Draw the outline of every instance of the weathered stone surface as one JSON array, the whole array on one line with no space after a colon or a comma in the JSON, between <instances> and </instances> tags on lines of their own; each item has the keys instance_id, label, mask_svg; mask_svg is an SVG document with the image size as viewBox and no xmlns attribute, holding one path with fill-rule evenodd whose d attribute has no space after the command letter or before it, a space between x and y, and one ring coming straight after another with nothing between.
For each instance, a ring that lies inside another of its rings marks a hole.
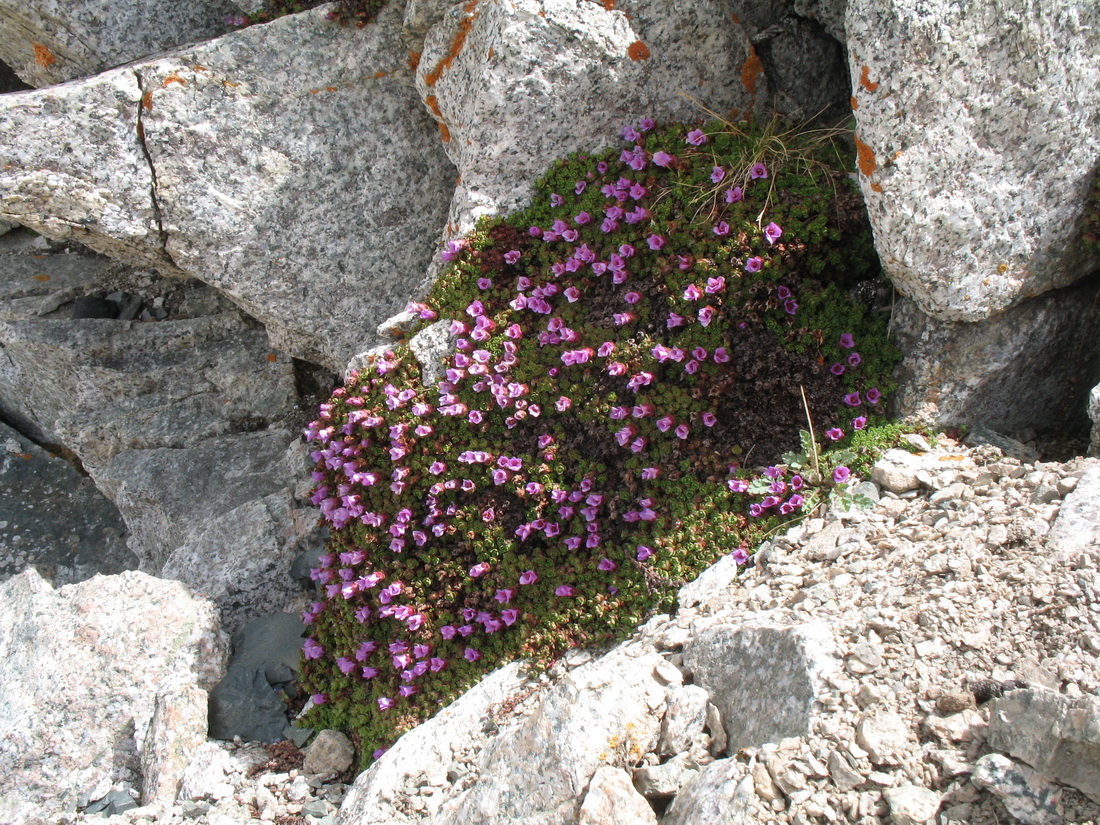
<instances>
[{"instance_id":1,"label":"weathered stone surface","mask_svg":"<svg viewBox=\"0 0 1100 825\"><path fill-rule=\"evenodd\" d=\"M655 711L664 707L666 690L654 672L663 659L653 651L631 656L631 651L621 646L602 658L574 670L543 694L537 708L521 724L497 737L483 752L479 764L480 779L440 821L455 824L477 821L486 825L523 822L527 825L556 825L575 816L576 803L594 772L602 764L628 764L656 746L660 721Z\"/></svg>"},{"instance_id":2,"label":"weathered stone surface","mask_svg":"<svg viewBox=\"0 0 1100 825\"><path fill-rule=\"evenodd\" d=\"M675 796L685 784L697 775L697 767L689 758L687 754L680 754L669 761L654 765L643 765L633 771L632 779L635 789L647 799L660 800L667 800Z\"/></svg>"},{"instance_id":3,"label":"weathered stone surface","mask_svg":"<svg viewBox=\"0 0 1100 825\"><path fill-rule=\"evenodd\" d=\"M418 89L439 123L443 144L462 177L451 208L449 231L462 235L481 215L497 215L528 201L534 181L555 159L575 151L592 151L610 145L619 129L644 117L692 119L707 116L700 104L716 112L762 110L785 94L788 108L801 108L810 116L847 93L835 63L840 53L836 43L794 18L787 19L781 5L735 3L732 8L710 0L696 0L671 5L650 0L628 0L612 4L560 2L556 0L522 0L518 2L455 5L427 34L417 74ZM803 73L815 73L813 84L798 83Z\"/></svg>"},{"instance_id":4,"label":"weathered stone surface","mask_svg":"<svg viewBox=\"0 0 1100 825\"><path fill-rule=\"evenodd\" d=\"M5 425L0 424L0 579L5 579L32 566L56 587L82 581L100 573L108 575L136 568L139 560L126 547L126 527L117 509L95 486L91 479L81 475L68 461L53 455Z\"/></svg>"},{"instance_id":5,"label":"weathered stone surface","mask_svg":"<svg viewBox=\"0 0 1100 825\"><path fill-rule=\"evenodd\" d=\"M374 24L359 31L325 20L328 6L249 28L150 62L107 72L86 81L0 98L0 213L51 237L71 238L123 261L151 265L168 274L187 274L215 286L265 325L275 347L337 370L374 339L377 323L403 307L431 256L452 190L453 172L413 86L398 4L388 4Z\"/></svg>"},{"instance_id":6,"label":"weathered stone surface","mask_svg":"<svg viewBox=\"0 0 1100 825\"><path fill-rule=\"evenodd\" d=\"M657 825L657 819L651 806L635 789L625 771L617 767L604 766L597 769L590 782L579 811L578 825Z\"/></svg>"},{"instance_id":7,"label":"weathered stone surface","mask_svg":"<svg viewBox=\"0 0 1100 825\"><path fill-rule=\"evenodd\" d=\"M707 706L710 698L707 691L695 685L687 685L670 692L669 705L662 722L659 746L659 754L672 755L688 750L694 738L703 732L706 721Z\"/></svg>"},{"instance_id":8,"label":"weathered stone surface","mask_svg":"<svg viewBox=\"0 0 1100 825\"><path fill-rule=\"evenodd\" d=\"M345 734L332 730L321 730L305 751L305 761L302 769L305 773L327 777L343 773L351 766L354 756L354 749L351 742Z\"/></svg>"},{"instance_id":9,"label":"weathered stone surface","mask_svg":"<svg viewBox=\"0 0 1100 825\"><path fill-rule=\"evenodd\" d=\"M1095 267L1098 258L1080 244L1081 215L1100 151L1100 133L1094 127L1100 112L1100 77L1091 69L1100 57L1100 7L1088 0L1058 0L1040 6L998 2L963 8L945 0L920 3L851 0L845 17L859 147L860 181L885 269L900 291L918 304L922 311L942 321L972 321L990 317L1028 297L1074 282Z\"/></svg>"},{"instance_id":10,"label":"weathered stone surface","mask_svg":"<svg viewBox=\"0 0 1100 825\"><path fill-rule=\"evenodd\" d=\"M481 747L486 740L485 726L493 706L523 691L526 682L517 663L495 671L433 717L400 738L387 752L356 779L340 809L337 825L384 825L409 821L410 817L400 798L401 788L425 785L437 787L446 783L449 770L466 749ZM427 810L429 814L436 814L443 799L436 796Z\"/></svg>"},{"instance_id":11,"label":"weathered stone surface","mask_svg":"<svg viewBox=\"0 0 1100 825\"><path fill-rule=\"evenodd\" d=\"M662 825L707 825L720 822L730 825L754 825L759 821L752 813L751 804L755 797L752 777L736 759L722 759L714 762L706 767L679 792L662 820Z\"/></svg>"},{"instance_id":12,"label":"weathered stone surface","mask_svg":"<svg viewBox=\"0 0 1100 825\"><path fill-rule=\"evenodd\" d=\"M911 299L898 300L893 316L893 330L904 358L899 368L899 386L893 401L896 413L943 425L976 422L1008 434L1027 428L1077 431L1088 424L1085 414L1089 389L1100 377L1100 358L1092 336L1082 333L1100 320L1096 306L1097 284L1089 283L1049 292L979 322L944 321L925 314Z\"/></svg>"},{"instance_id":13,"label":"weathered stone surface","mask_svg":"<svg viewBox=\"0 0 1100 825\"><path fill-rule=\"evenodd\" d=\"M189 0L185 2L170 0L145 0L139 3L120 3L107 0L3 0L0 4L0 60L12 67L22 80L35 87L42 87L98 72L183 43L215 37L228 31L225 15L237 10L231 0Z\"/></svg>"},{"instance_id":14,"label":"weathered stone surface","mask_svg":"<svg viewBox=\"0 0 1100 825\"><path fill-rule=\"evenodd\" d=\"M1025 762L1040 773L1059 782L1076 788L1100 805L1100 701L1092 697L1068 698L1052 691L1038 690L1019 690L1010 692L990 703L989 746Z\"/></svg>"},{"instance_id":15,"label":"weathered stone surface","mask_svg":"<svg viewBox=\"0 0 1100 825\"><path fill-rule=\"evenodd\" d=\"M987 789L1001 799L1010 814L1025 825L1059 825L1063 822L1062 793L1061 789L1039 773L1000 754L987 754L977 761L971 781L979 788Z\"/></svg>"},{"instance_id":16,"label":"weathered stone surface","mask_svg":"<svg viewBox=\"0 0 1100 825\"><path fill-rule=\"evenodd\" d=\"M786 627L761 623L740 625L718 624L700 629L684 649L684 664L694 675L694 683L706 690L721 713L727 738L727 752L808 733L822 677L836 669L835 648L830 631L824 624L810 623Z\"/></svg>"},{"instance_id":17,"label":"weathered stone surface","mask_svg":"<svg viewBox=\"0 0 1100 825\"><path fill-rule=\"evenodd\" d=\"M287 725L286 704L266 679L262 668L251 668L242 664L231 663L224 677L214 686L209 695L209 736L214 739L229 740L239 736L242 741L269 743L280 742L284 737L283 731Z\"/></svg>"},{"instance_id":18,"label":"weathered stone surface","mask_svg":"<svg viewBox=\"0 0 1100 825\"><path fill-rule=\"evenodd\" d=\"M1088 410L1089 417L1092 422L1092 428L1089 449L1089 455L1095 456L1100 454L1100 383L1090 391Z\"/></svg>"},{"instance_id":19,"label":"weathered stone surface","mask_svg":"<svg viewBox=\"0 0 1100 825\"><path fill-rule=\"evenodd\" d=\"M1087 551L1094 551L1100 547L1100 467L1094 467L1083 474L1073 490L1067 494L1047 537L1047 546L1059 562L1068 562Z\"/></svg>"},{"instance_id":20,"label":"weathered stone surface","mask_svg":"<svg viewBox=\"0 0 1100 825\"><path fill-rule=\"evenodd\" d=\"M208 699L207 691L196 685L192 684L158 694L152 719L141 756L142 777L141 796L142 804L157 803L168 806L174 803L186 769L197 748L206 742L208 723L207 711Z\"/></svg>"},{"instance_id":21,"label":"weathered stone surface","mask_svg":"<svg viewBox=\"0 0 1100 825\"><path fill-rule=\"evenodd\" d=\"M312 528L313 512L295 500L295 480L303 466L288 464L287 445L297 437L293 429L298 402L296 382L302 373L288 357L272 352L264 332L213 289L197 282L161 278L85 256L12 254L0 257L0 341L7 356L0 364L0 407L6 416L42 440L62 444L75 452L97 487L115 503L131 534L129 544L145 571L178 578L217 601L231 629L247 616L270 611L273 601L297 590L288 573L290 559ZM121 290L165 311L165 321L71 320L71 303L81 295L105 296Z\"/></svg>"},{"instance_id":22,"label":"weathered stone surface","mask_svg":"<svg viewBox=\"0 0 1100 825\"><path fill-rule=\"evenodd\" d=\"M940 806L941 795L929 789L912 785L904 785L893 788L887 788L882 792L889 808L890 820L893 825L921 825L933 819Z\"/></svg>"},{"instance_id":23,"label":"weathered stone surface","mask_svg":"<svg viewBox=\"0 0 1100 825\"><path fill-rule=\"evenodd\" d=\"M31 569L0 585L0 597L6 608L0 616L0 722L5 732L0 742L0 821L16 822L73 809L81 792L119 781L140 787L141 755L148 739L157 693L209 687L220 677L227 653L227 640L219 629L216 613L207 601L193 598L182 585L133 571L53 589Z\"/></svg>"}]
</instances>

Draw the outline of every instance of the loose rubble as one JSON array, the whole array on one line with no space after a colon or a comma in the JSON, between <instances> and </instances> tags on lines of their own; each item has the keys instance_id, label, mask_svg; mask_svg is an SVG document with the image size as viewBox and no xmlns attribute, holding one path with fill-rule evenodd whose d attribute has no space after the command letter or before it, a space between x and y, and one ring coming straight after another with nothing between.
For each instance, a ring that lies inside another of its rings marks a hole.
<instances>
[{"instance_id":1,"label":"loose rubble","mask_svg":"<svg viewBox=\"0 0 1100 825\"><path fill-rule=\"evenodd\" d=\"M735 578L721 562L683 590L676 614L655 616L628 640L602 658L578 651L541 676L525 676L514 666L494 673L434 719L407 734L351 786L298 769L247 776L265 752L257 746L204 744L189 766L176 805L146 805L106 819L79 814L71 822L150 823L284 821L317 824L508 822L650 823L700 825L718 820L754 824L850 822L862 823L1092 823L1100 821L1098 730L1100 726L1100 544L1088 506L1100 490L1100 459L1078 458L1065 463L1019 462L988 446L968 448L945 439L914 459L890 453L876 469L880 479L919 463L920 484L899 494L886 487L870 511L809 519L759 548L754 565ZM704 656L735 649L723 670Z\"/></svg>"}]
</instances>

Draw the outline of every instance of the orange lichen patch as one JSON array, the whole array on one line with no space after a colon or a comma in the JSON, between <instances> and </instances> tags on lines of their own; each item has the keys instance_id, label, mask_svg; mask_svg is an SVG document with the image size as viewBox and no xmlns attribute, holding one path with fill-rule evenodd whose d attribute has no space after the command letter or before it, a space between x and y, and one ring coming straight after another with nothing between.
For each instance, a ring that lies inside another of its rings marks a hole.
<instances>
[{"instance_id":1,"label":"orange lichen patch","mask_svg":"<svg viewBox=\"0 0 1100 825\"><path fill-rule=\"evenodd\" d=\"M221 83L224 87L235 88L239 87L241 84L234 82L226 80L222 80Z\"/></svg>"},{"instance_id":2,"label":"orange lichen patch","mask_svg":"<svg viewBox=\"0 0 1100 825\"><path fill-rule=\"evenodd\" d=\"M408 63L410 70L415 72L419 64L422 52L418 51L408 51Z\"/></svg>"},{"instance_id":3,"label":"orange lichen patch","mask_svg":"<svg viewBox=\"0 0 1100 825\"><path fill-rule=\"evenodd\" d=\"M31 453L27 452L22 454L21 453L20 457L25 460L31 460L33 457Z\"/></svg>"},{"instance_id":4,"label":"orange lichen patch","mask_svg":"<svg viewBox=\"0 0 1100 825\"><path fill-rule=\"evenodd\" d=\"M44 45L36 42L32 42L36 64L41 67L46 68L52 65L56 62L56 56Z\"/></svg>"},{"instance_id":5,"label":"orange lichen patch","mask_svg":"<svg viewBox=\"0 0 1100 825\"><path fill-rule=\"evenodd\" d=\"M734 23L738 25L741 25L741 20L738 15L736 13L732 14L731 13L731 18Z\"/></svg>"},{"instance_id":6,"label":"orange lichen patch","mask_svg":"<svg viewBox=\"0 0 1100 825\"><path fill-rule=\"evenodd\" d=\"M867 90L873 92L879 88L879 83L875 82L871 82L869 75L869 66L864 65L861 72L860 85Z\"/></svg>"},{"instance_id":7,"label":"orange lichen patch","mask_svg":"<svg viewBox=\"0 0 1100 825\"><path fill-rule=\"evenodd\" d=\"M200 64L195 64L193 67L193 71L200 72L204 72L209 70Z\"/></svg>"},{"instance_id":8,"label":"orange lichen patch","mask_svg":"<svg viewBox=\"0 0 1100 825\"><path fill-rule=\"evenodd\" d=\"M860 171L864 176L869 177L872 175L877 167L877 160L873 149L862 141L856 136L855 140L857 148L857 160Z\"/></svg>"},{"instance_id":9,"label":"orange lichen patch","mask_svg":"<svg viewBox=\"0 0 1100 825\"><path fill-rule=\"evenodd\" d=\"M490 47L487 54L488 58L491 59L495 56L495 50L491 47Z\"/></svg>"},{"instance_id":10,"label":"orange lichen patch","mask_svg":"<svg viewBox=\"0 0 1100 825\"><path fill-rule=\"evenodd\" d=\"M998 274L1004 274L1008 269L1008 265L1001 263L997 268Z\"/></svg>"},{"instance_id":11,"label":"orange lichen patch","mask_svg":"<svg viewBox=\"0 0 1100 825\"><path fill-rule=\"evenodd\" d=\"M334 86L327 86L326 85L325 90L329 92L334 92L338 90L338 87Z\"/></svg>"},{"instance_id":12,"label":"orange lichen patch","mask_svg":"<svg viewBox=\"0 0 1100 825\"><path fill-rule=\"evenodd\" d=\"M146 111L152 111L153 105L153 95L152 91L147 91L142 95L141 104L142 108Z\"/></svg>"},{"instance_id":13,"label":"orange lichen patch","mask_svg":"<svg viewBox=\"0 0 1100 825\"><path fill-rule=\"evenodd\" d=\"M647 60L650 56L650 52L647 46L642 41L638 40L629 45L627 51L628 55L633 61Z\"/></svg>"},{"instance_id":14,"label":"orange lichen patch","mask_svg":"<svg viewBox=\"0 0 1100 825\"><path fill-rule=\"evenodd\" d=\"M49 281L51 276L47 274L40 274L33 276L34 280L41 282L45 282Z\"/></svg>"},{"instance_id":15,"label":"orange lichen patch","mask_svg":"<svg viewBox=\"0 0 1100 825\"><path fill-rule=\"evenodd\" d=\"M388 72L380 70L374 74L374 79L381 79L388 75Z\"/></svg>"},{"instance_id":16,"label":"orange lichen patch","mask_svg":"<svg viewBox=\"0 0 1100 825\"><path fill-rule=\"evenodd\" d=\"M450 66L461 51L471 28L478 16L474 10L480 0L471 0L463 7L466 15L459 25L458 31L453 39L447 54L425 77L425 84L429 87L434 86L442 75Z\"/></svg>"},{"instance_id":17,"label":"orange lichen patch","mask_svg":"<svg viewBox=\"0 0 1100 825\"><path fill-rule=\"evenodd\" d=\"M873 192L879 193L883 193L883 188L881 184L877 183L872 183L870 187Z\"/></svg>"},{"instance_id":18,"label":"orange lichen patch","mask_svg":"<svg viewBox=\"0 0 1100 825\"><path fill-rule=\"evenodd\" d=\"M319 89L311 89L309 90L309 94L313 94L314 95L320 93L321 89L317 88Z\"/></svg>"},{"instance_id":19,"label":"orange lichen patch","mask_svg":"<svg viewBox=\"0 0 1100 825\"><path fill-rule=\"evenodd\" d=\"M162 87L167 87L171 83L177 83L183 86L187 85L185 80L178 75L179 74L174 72L169 74L162 83Z\"/></svg>"},{"instance_id":20,"label":"orange lichen patch","mask_svg":"<svg viewBox=\"0 0 1100 825\"><path fill-rule=\"evenodd\" d=\"M858 101L855 96L851 96L850 101L851 107L853 111L857 110L859 108Z\"/></svg>"},{"instance_id":21,"label":"orange lichen patch","mask_svg":"<svg viewBox=\"0 0 1100 825\"><path fill-rule=\"evenodd\" d=\"M758 79L764 70L763 64L754 47L750 45L749 50L749 54L742 67L741 78L742 83L749 95L755 97L757 90L756 88Z\"/></svg>"},{"instance_id":22,"label":"orange lichen patch","mask_svg":"<svg viewBox=\"0 0 1100 825\"><path fill-rule=\"evenodd\" d=\"M268 362L272 362L273 363L277 361L278 357L276 353L269 353L266 357Z\"/></svg>"},{"instance_id":23,"label":"orange lichen patch","mask_svg":"<svg viewBox=\"0 0 1100 825\"><path fill-rule=\"evenodd\" d=\"M441 135L441 140L445 143L449 143L451 139L450 131L444 120L438 104L438 99L433 95L429 95L424 98L425 104L430 110L437 120Z\"/></svg>"}]
</instances>

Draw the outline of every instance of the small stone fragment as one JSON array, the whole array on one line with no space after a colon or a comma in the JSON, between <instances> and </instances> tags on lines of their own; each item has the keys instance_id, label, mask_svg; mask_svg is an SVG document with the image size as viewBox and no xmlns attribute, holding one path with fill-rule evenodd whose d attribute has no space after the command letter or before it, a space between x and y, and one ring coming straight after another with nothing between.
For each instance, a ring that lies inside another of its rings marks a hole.
<instances>
[{"instance_id":1,"label":"small stone fragment","mask_svg":"<svg viewBox=\"0 0 1100 825\"><path fill-rule=\"evenodd\" d=\"M652 808L643 796L637 792L625 771L608 766L597 769L590 782L579 812L578 825L656 825L657 820Z\"/></svg>"},{"instance_id":2,"label":"small stone fragment","mask_svg":"<svg viewBox=\"0 0 1100 825\"><path fill-rule=\"evenodd\" d=\"M939 809L941 798L940 794L925 788L912 785L904 785L888 789L882 793L889 807L891 822L895 825L922 825L932 819Z\"/></svg>"},{"instance_id":3,"label":"small stone fragment","mask_svg":"<svg viewBox=\"0 0 1100 825\"><path fill-rule=\"evenodd\" d=\"M876 765L895 765L902 764L903 756L908 744L908 729L903 719L895 711L883 710L870 715L865 715L857 725L856 741L868 754L871 761Z\"/></svg>"},{"instance_id":4,"label":"small stone fragment","mask_svg":"<svg viewBox=\"0 0 1100 825\"><path fill-rule=\"evenodd\" d=\"M305 750L304 773L330 777L343 773L351 766L354 756L354 749L351 742L345 734L332 730L322 730Z\"/></svg>"},{"instance_id":5,"label":"small stone fragment","mask_svg":"<svg viewBox=\"0 0 1100 825\"><path fill-rule=\"evenodd\" d=\"M941 713L948 714L957 713L975 707L975 700L972 693L960 691L949 691L940 695L936 701L936 707Z\"/></svg>"}]
</instances>

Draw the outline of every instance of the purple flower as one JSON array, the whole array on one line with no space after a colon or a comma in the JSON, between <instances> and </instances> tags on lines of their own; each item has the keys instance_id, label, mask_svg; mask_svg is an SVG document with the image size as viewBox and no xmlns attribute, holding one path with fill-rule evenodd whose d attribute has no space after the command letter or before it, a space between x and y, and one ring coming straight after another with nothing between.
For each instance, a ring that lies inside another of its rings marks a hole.
<instances>
[{"instance_id":1,"label":"purple flower","mask_svg":"<svg viewBox=\"0 0 1100 825\"><path fill-rule=\"evenodd\" d=\"M517 620L519 615L518 610L514 609L506 609L501 612L501 619L505 625L510 626L514 624Z\"/></svg>"},{"instance_id":2,"label":"purple flower","mask_svg":"<svg viewBox=\"0 0 1100 825\"><path fill-rule=\"evenodd\" d=\"M848 365L853 368L858 366L861 362L861 357L859 353L851 353L848 358Z\"/></svg>"},{"instance_id":3,"label":"purple flower","mask_svg":"<svg viewBox=\"0 0 1100 825\"><path fill-rule=\"evenodd\" d=\"M698 321L704 328L708 326L714 318L715 312L714 308L708 305L699 310L697 317Z\"/></svg>"},{"instance_id":4,"label":"purple flower","mask_svg":"<svg viewBox=\"0 0 1100 825\"><path fill-rule=\"evenodd\" d=\"M748 272L753 273L760 271L764 261L757 255L746 260L744 269Z\"/></svg>"},{"instance_id":5,"label":"purple flower","mask_svg":"<svg viewBox=\"0 0 1100 825\"><path fill-rule=\"evenodd\" d=\"M855 344L853 335L849 333L840 334L839 345L842 348L853 348Z\"/></svg>"},{"instance_id":6,"label":"purple flower","mask_svg":"<svg viewBox=\"0 0 1100 825\"><path fill-rule=\"evenodd\" d=\"M842 375L845 371L845 366L837 362L830 367L830 371L833 375L838 376Z\"/></svg>"},{"instance_id":7,"label":"purple flower","mask_svg":"<svg viewBox=\"0 0 1100 825\"><path fill-rule=\"evenodd\" d=\"M696 146L700 146L707 142L707 137L700 129L696 129L689 132L686 137L686 141L690 144Z\"/></svg>"},{"instance_id":8,"label":"purple flower","mask_svg":"<svg viewBox=\"0 0 1100 825\"><path fill-rule=\"evenodd\" d=\"M740 565L745 563L748 559L749 555L746 549L742 547L739 547L730 554L736 564Z\"/></svg>"},{"instance_id":9,"label":"purple flower","mask_svg":"<svg viewBox=\"0 0 1100 825\"><path fill-rule=\"evenodd\" d=\"M660 235L655 234L648 236L647 243L650 249L656 251L661 249L665 245L666 239Z\"/></svg>"},{"instance_id":10,"label":"purple flower","mask_svg":"<svg viewBox=\"0 0 1100 825\"><path fill-rule=\"evenodd\" d=\"M443 639L448 640L453 639L457 632L455 627L451 625L445 625L440 628L440 634Z\"/></svg>"},{"instance_id":11,"label":"purple flower","mask_svg":"<svg viewBox=\"0 0 1100 825\"><path fill-rule=\"evenodd\" d=\"M536 572L531 569L520 574L519 579L519 583L522 585L529 585L537 582L539 577Z\"/></svg>"},{"instance_id":12,"label":"purple flower","mask_svg":"<svg viewBox=\"0 0 1100 825\"><path fill-rule=\"evenodd\" d=\"M835 442L840 440L843 436L843 431L839 428L835 427L826 431L825 435L831 440Z\"/></svg>"},{"instance_id":13,"label":"purple flower","mask_svg":"<svg viewBox=\"0 0 1100 825\"><path fill-rule=\"evenodd\" d=\"M633 291L624 294L624 300L629 304L634 304L638 303L641 299L640 293Z\"/></svg>"},{"instance_id":14,"label":"purple flower","mask_svg":"<svg viewBox=\"0 0 1100 825\"><path fill-rule=\"evenodd\" d=\"M863 416L859 416L851 421L853 429L857 430L861 430L865 428L867 423L867 419Z\"/></svg>"},{"instance_id":15,"label":"purple flower","mask_svg":"<svg viewBox=\"0 0 1100 825\"><path fill-rule=\"evenodd\" d=\"M559 206L564 203L564 199L560 194L556 193L551 193L550 200L551 206Z\"/></svg>"},{"instance_id":16,"label":"purple flower","mask_svg":"<svg viewBox=\"0 0 1100 825\"><path fill-rule=\"evenodd\" d=\"M386 710L393 707L395 703L393 699L386 697L379 697L377 701L378 705L381 710Z\"/></svg>"},{"instance_id":17,"label":"purple flower","mask_svg":"<svg viewBox=\"0 0 1100 825\"><path fill-rule=\"evenodd\" d=\"M658 477L660 473L660 469L655 467L649 467L642 470L641 476L643 480L652 480Z\"/></svg>"},{"instance_id":18,"label":"purple flower","mask_svg":"<svg viewBox=\"0 0 1100 825\"><path fill-rule=\"evenodd\" d=\"M485 563L477 563L468 571L471 578L477 578L490 570L489 565Z\"/></svg>"},{"instance_id":19,"label":"purple flower","mask_svg":"<svg viewBox=\"0 0 1100 825\"><path fill-rule=\"evenodd\" d=\"M721 221L713 227L714 234L720 237L728 236L730 228L726 221Z\"/></svg>"},{"instance_id":20,"label":"purple flower","mask_svg":"<svg viewBox=\"0 0 1100 825\"><path fill-rule=\"evenodd\" d=\"M842 465L835 468L832 475L834 482L839 483L844 483L850 478L850 469L847 467Z\"/></svg>"},{"instance_id":21,"label":"purple flower","mask_svg":"<svg viewBox=\"0 0 1100 825\"><path fill-rule=\"evenodd\" d=\"M638 561L645 561L654 555L654 551L649 547L642 545L637 545L637 553L636 557Z\"/></svg>"},{"instance_id":22,"label":"purple flower","mask_svg":"<svg viewBox=\"0 0 1100 825\"><path fill-rule=\"evenodd\" d=\"M324 705L327 701L327 695L323 693L316 693L312 694L310 698L314 705Z\"/></svg>"},{"instance_id":23,"label":"purple flower","mask_svg":"<svg viewBox=\"0 0 1100 825\"><path fill-rule=\"evenodd\" d=\"M652 118L648 117L643 117L639 123L639 127L643 132L647 132L651 130L656 126L656 122Z\"/></svg>"},{"instance_id":24,"label":"purple flower","mask_svg":"<svg viewBox=\"0 0 1100 825\"><path fill-rule=\"evenodd\" d=\"M618 566L615 562L606 558L604 558L598 563L597 568L601 571L607 572L614 571Z\"/></svg>"},{"instance_id":25,"label":"purple flower","mask_svg":"<svg viewBox=\"0 0 1100 825\"><path fill-rule=\"evenodd\" d=\"M711 180L715 183L720 183L725 178L726 174L725 170L719 166L712 166Z\"/></svg>"},{"instance_id":26,"label":"purple flower","mask_svg":"<svg viewBox=\"0 0 1100 825\"><path fill-rule=\"evenodd\" d=\"M714 353L713 358L716 363L727 363L730 359L727 348L723 347L717 347Z\"/></svg>"},{"instance_id":27,"label":"purple flower","mask_svg":"<svg viewBox=\"0 0 1100 825\"><path fill-rule=\"evenodd\" d=\"M881 394L879 390L873 388L866 391L867 402L873 405L877 405L881 398Z\"/></svg>"},{"instance_id":28,"label":"purple flower","mask_svg":"<svg viewBox=\"0 0 1100 825\"><path fill-rule=\"evenodd\" d=\"M560 597L569 597L573 596L575 592L573 587L568 585L560 585L555 589L555 594Z\"/></svg>"},{"instance_id":29,"label":"purple flower","mask_svg":"<svg viewBox=\"0 0 1100 825\"><path fill-rule=\"evenodd\" d=\"M764 163L760 162L756 162L750 169L750 178L755 179L768 178L768 170Z\"/></svg>"},{"instance_id":30,"label":"purple flower","mask_svg":"<svg viewBox=\"0 0 1100 825\"><path fill-rule=\"evenodd\" d=\"M629 142L635 142L640 138L640 134L632 124L627 126L622 129L622 137Z\"/></svg>"},{"instance_id":31,"label":"purple flower","mask_svg":"<svg viewBox=\"0 0 1100 825\"><path fill-rule=\"evenodd\" d=\"M338 666L342 673L347 674L356 669L357 665L354 661L345 657L338 657L336 661Z\"/></svg>"},{"instance_id":32,"label":"purple flower","mask_svg":"<svg viewBox=\"0 0 1100 825\"><path fill-rule=\"evenodd\" d=\"M726 203L735 203L741 201L743 198L743 192L741 186L736 186L726 191L725 196Z\"/></svg>"},{"instance_id":33,"label":"purple flower","mask_svg":"<svg viewBox=\"0 0 1100 825\"><path fill-rule=\"evenodd\" d=\"M592 217L587 211L583 211L574 216L574 222L579 225L585 225L591 222Z\"/></svg>"},{"instance_id":34,"label":"purple flower","mask_svg":"<svg viewBox=\"0 0 1100 825\"><path fill-rule=\"evenodd\" d=\"M312 638L307 638L302 647L304 655L306 659L318 659L324 654L324 648Z\"/></svg>"},{"instance_id":35,"label":"purple flower","mask_svg":"<svg viewBox=\"0 0 1100 825\"><path fill-rule=\"evenodd\" d=\"M792 300L787 300L784 304L784 308L788 315L792 315L796 314L798 307L797 301Z\"/></svg>"},{"instance_id":36,"label":"purple flower","mask_svg":"<svg viewBox=\"0 0 1100 825\"><path fill-rule=\"evenodd\" d=\"M801 476L797 474L791 477L790 483L791 489L797 491L802 489L804 482Z\"/></svg>"},{"instance_id":37,"label":"purple flower","mask_svg":"<svg viewBox=\"0 0 1100 825\"><path fill-rule=\"evenodd\" d=\"M769 244L773 244L782 234L782 230L778 225L773 222L770 222L765 229L765 236Z\"/></svg>"},{"instance_id":38,"label":"purple flower","mask_svg":"<svg viewBox=\"0 0 1100 825\"><path fill-rule=\"evenodd\" d=\"M713 427L717 422L717 418L715 414L709 411L702 414L702 421L705 426L709 427Z\"/></svg>"},{"instance_id":39,"label":"purple flower","mask_svg":"<svg viewBox=\"0 0 1100 825\"><path fill-rule=\"evenodd\" d=\"M514 264L521 258L521 253L517 250L510 250L503 255L504 261L509 264Z\"/></svg>"},{"instance_id":40,"label":"purple flower","mask_svg":"<svg viewBox=\"0 0 1100 825\"><path fill-rule=\"evenodd\" d=\"M792 494L789 498L787 502L791 507L793 509L797 509L801 507L804 503L804 499L801 495L797 494Z\"/></svg>"},{"instance_id":41,"label":"purple flower","mask_svg":"<svg viewBox=\"0 0 1100 825\"><path fill-rule=\"evenodd\" d=\"M845 404L851 407L855 407L861 405L861 400L859 392L852 392L852 393L845 395L843 400ZM870 390L867 394L870 395Z\"/></svg>"},{"instance_id":42,"label":"purple flower","mask_svg":"<svg viewBox=\"0 0 1100 825\"><path fill-rule=\"evenodd\" d=\"M658 166L668 168L674 160L673 156L662 150L660 150L652 155L652 161Z\"/></svg>"}]
</instances>

